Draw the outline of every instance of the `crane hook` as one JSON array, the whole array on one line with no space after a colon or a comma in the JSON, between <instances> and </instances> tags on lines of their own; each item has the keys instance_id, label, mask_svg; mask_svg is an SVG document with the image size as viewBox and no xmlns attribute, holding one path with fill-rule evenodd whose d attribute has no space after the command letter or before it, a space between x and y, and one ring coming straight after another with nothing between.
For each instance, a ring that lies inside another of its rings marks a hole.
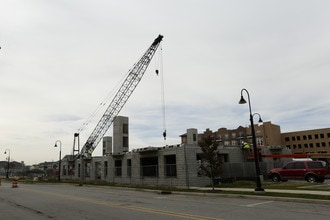
<instances>
[{"instance_id":1,"label":"crane hook","mask_svg":"<svg viewBox=\"0 0 330 220\"><path fill-rule=\"evenodd\" d=\"M166 140L166 129L163 133L164 140Z\"/></svg>"}]
</instances>

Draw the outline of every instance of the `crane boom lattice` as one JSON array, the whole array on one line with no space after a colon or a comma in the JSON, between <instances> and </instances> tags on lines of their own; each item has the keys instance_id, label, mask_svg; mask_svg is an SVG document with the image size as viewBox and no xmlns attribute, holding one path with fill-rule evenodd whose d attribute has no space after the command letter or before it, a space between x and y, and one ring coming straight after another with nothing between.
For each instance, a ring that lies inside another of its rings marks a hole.
<instances>
[{"instance_id":1,"label":"crane boom lattice","mask_svg":"<svg viewBox=\"0 0 330 220\"><path fill-rule=\"evenodd\" d=\"M115 95L105 112L84 145L81 151L79 156L87 157L91 157L92 153L99 143L107 131L110 127L114 119L119 113L139 83L143 76L160 43L162 40L163 36L159 35L148 49L136 64L132 68L129 72L126 78Z\"/></svg>"}]
</instances>

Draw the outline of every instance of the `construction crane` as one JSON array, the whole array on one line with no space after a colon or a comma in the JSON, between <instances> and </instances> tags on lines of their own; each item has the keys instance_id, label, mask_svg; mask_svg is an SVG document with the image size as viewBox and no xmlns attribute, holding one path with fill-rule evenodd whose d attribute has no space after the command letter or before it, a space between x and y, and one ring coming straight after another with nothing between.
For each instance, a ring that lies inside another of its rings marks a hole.
<instances>
[{"instance_id":1,"label":"construction crane","mask_svg":"<svg viewBox=\"0 0 330 220\"><path fill-rule=\"evenodd\" d=\"M97 146L107 131L110 127L114 119L119 113L139 83L143 76L160 43L164 37L160 34L154 41L141 58L134 65L130 70L126 78L121 85L119 89L103 115L96 126L84 145L81 150L79 154L75 155L74 158L80 158L78 157L86 158L90 158L94 150ZM79 142L79 132L74 134L75 139L78 138L78 144ZM77 151L79 152L79 143L78 146L78 150L75 147L75 141L74 142L74 146L73 153Z\"/></svg>"}]
</instances>

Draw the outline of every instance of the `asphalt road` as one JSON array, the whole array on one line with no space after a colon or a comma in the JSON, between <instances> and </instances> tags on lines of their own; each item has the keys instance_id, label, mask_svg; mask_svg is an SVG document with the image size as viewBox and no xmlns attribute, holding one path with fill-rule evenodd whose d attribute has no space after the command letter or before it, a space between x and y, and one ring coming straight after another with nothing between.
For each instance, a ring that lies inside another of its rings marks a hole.
<instances>
[{"instance_id":1,"label":"asphalt road","mask_svg":"<svg viewBox=\"0 0 330 220\"><path fill-rule=\"evenodd\" d=\"M314 203L292 202L277 201L270 199L263 199L232 197L174 194L164 195L149 191L141 191L121 189L106 187L79 186L66 184L18 184L18 188L12 188L10 183L3 183L0 187L0 218L5 220L10 219L31 219L35 220L44 219L64 219L68 220L95 219L119 219L150 220L155 219L159 220L174 219L205 219L212 220L216 219L233 220L242 219L246 220L281 219L295 220L308 219L326 220L330 219L330 212L329 205L325 205Z\"/></svg>"}]
</instances>

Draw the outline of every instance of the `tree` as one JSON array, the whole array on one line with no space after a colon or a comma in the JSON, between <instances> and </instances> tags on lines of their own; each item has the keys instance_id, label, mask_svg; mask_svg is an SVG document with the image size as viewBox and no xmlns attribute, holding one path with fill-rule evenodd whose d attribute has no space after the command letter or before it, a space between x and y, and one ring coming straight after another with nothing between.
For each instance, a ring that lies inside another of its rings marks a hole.
<instances>
[{"instance_id":1,"label":"tree","mask_svg":"<svg viewBox=\"0 0 330 220\"><path fill-rule=\"evenodd\" d=\"M210 133L211 134L204 134L199 142L199 145L203 153L201 154L201 158L202 162L200 166L200 168L203 174L210 178L212 185L212 190L214 190L214 185L216 176L217 177L219 177L223 170L222 171L223 165L223 157L219 154L218 149L219 142L217 141L217 137L214 135Z\"/></svg>"}]
</instances>

